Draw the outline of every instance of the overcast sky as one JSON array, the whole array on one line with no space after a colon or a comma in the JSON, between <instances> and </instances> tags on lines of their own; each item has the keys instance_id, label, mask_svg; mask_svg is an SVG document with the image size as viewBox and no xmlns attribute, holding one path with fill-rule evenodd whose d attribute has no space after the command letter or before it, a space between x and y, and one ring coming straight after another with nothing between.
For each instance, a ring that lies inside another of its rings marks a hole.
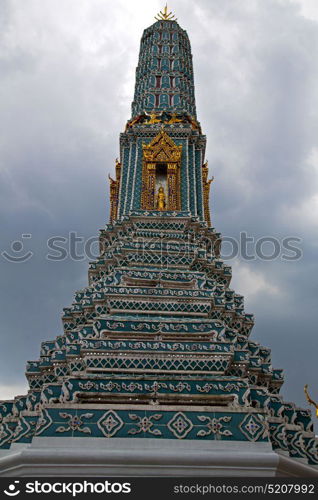
<instances>
[{"instance_id":1,"label":"overcast sky","mask_svg":"<svg viewBox=\"0 0 318 500\"><path fill-rule=\"evenodd\" d=\"M47 261L47 239L53 236L67 236L71 230L84 237L94 237L108 220L108 173L113 172L120 133L129 119L140 40L143 30L154 22L153 16L164 6L163 2L147 0L0 0L0 221L1 227L0 252L7 252L16 257L32 250L33 256L24 263L12 263L0 254L1 283L0 288L1 327L0 398L11 397L26 391L24 373L26 360L38 359L40 342L54 338L62 332L61 309L71 304L74 291L87 285L87 260ZM214 226L225 236L238 238L241 230L255 238L270 236L281 240L287 237L301 238L302 259L287 262L279 258L271 261L234 259L232 288L245 295L246 312L254 313L257 320L251 338L272 349L273 367L285 369L286 380L282 392L285 398L306 406L303 387L308 382L314 399L318 400L317 326L318 228L318 2L313 0L175 0L170 4L180 24L189 34L193 53L198 117L208 140L207 158L215 181L212 186L212 213ZM23 250L17 244L11 249L13 241L23 241Z\"/></svg>"}]
</instances>

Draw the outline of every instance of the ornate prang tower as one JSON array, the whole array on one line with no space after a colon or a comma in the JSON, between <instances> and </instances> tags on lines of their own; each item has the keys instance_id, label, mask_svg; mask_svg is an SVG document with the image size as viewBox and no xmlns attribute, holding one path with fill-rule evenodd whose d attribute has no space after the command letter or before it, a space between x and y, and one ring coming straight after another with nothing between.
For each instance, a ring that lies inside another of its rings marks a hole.
<instances>
[{"instance_id":1,"label":"ornate prang tower","mask_svg":"<svg viewBox=\"0 0 318 500\"><path fill-rule=\"evenodd\" d=\"M208 167L205 158L206 140L196 116L192 59L188 36L166 8L153 25L145 30L141 42L132 115L120 137L120 160L116 161L116 179L110 179L110 223L100 231L100 257L89 265L89 285L76 293L72 306L64 309L63 320L64 333L50 341L42 342L40 360L28 362L26 374L30 388L27 394L0 403L0 475L166 475L227 475L231 476L316 475L318 462L317 449L310 412L283 401L280 391L283 380L282 370L272 368L270 350L249 339L254 317L244 312L243 297L230 288L231 270L220 258L221 237L210 224Z\"/></svg>"}]
</instances>

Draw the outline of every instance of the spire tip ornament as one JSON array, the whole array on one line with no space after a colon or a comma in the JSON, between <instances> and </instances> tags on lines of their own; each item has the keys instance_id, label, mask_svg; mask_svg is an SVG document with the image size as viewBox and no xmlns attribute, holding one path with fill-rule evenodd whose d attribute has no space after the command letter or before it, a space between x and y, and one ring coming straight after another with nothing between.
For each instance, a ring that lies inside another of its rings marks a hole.
<instances>
[{"instance_id":1,"label":"spire tip ornament","mask_svg":"<svg viewBox=\"0 0 318 500\"><path fill-rule=\"evenodd\" d=\"M177 20L171 10L169 13L168 10L167 4L166 4L162 12L161 10L155 17L155 19L158 21L162 20L167 21L167 20L172 21L177 21Z\"/></svg>"}]
</instances>

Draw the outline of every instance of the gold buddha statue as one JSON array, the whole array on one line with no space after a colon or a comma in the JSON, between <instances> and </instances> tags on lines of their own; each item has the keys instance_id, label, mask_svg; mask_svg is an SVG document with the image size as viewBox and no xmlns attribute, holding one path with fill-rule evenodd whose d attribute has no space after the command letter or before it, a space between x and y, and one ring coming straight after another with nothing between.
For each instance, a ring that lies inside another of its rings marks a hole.
<instances>
[{"instance_id":1,"label":"gold buddha statue","mask_svg":"<svg viewBox=\"0 0 318 500\"><path fill-rule=\"evenodd\" d=\"M156 202L156 206L158 210L165 210L166 206L166 196L164 190L165 189L161 186L160 185L158 192Z\"/></svg>"}]
</instances>

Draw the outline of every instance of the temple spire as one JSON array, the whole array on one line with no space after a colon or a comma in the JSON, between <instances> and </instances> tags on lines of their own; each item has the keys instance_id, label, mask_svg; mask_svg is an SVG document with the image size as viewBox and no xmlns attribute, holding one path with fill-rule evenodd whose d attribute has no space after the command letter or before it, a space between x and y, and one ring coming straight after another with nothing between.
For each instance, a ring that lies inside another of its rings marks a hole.
<instances>
[{"instance_id":1,"label":"temple spire","mask_svg":"<svg viewBox=\"0 0 318 500\"><path fill-rule=\"evenodd\" d=\"M179 114L186 113L191 117L196 118L196 111L194 90L193 66L190 42L187 34L171 16L173 16L167 6L159 13L164 21L156 22L145 30L141 40L138 65L136 71L136 81L134 99L132 106L132 119L136 118L143 113L156 114L166 111Z\"/></svg>"},{"instance_id":2,"label":"temple spire","mask_svg":"<svg viewBox=\"0 0 318 500\"><path fill-rule=\"evenodd\" d=\"M284 401L279 392L284 380L281 369L273 369L270 349L249 338L255 319L244 311L244 297L231 288L231 268L221 258L221 234L211 227L209 203L210 180L205 155L206 139L196 118L192 56L188 34L175 22L166 5L159 20L144 30L141 43L132 116L120 138L120 158L116 160L114 177L110 179L110 197L111 221L99 233L99 253L89 265L87 286L76 292L71 305L63 309L63 333L41 343L40 357L27 363L26 374L29 385L28 393L0 403L0 477L51 476L127 476L131 470L139 477L150 477L198 475L221 476L317 477L318 449L310 411ZM318 406L310 397L306 386L305 391L309 403Z\"/></svg>"}]
</instances>

